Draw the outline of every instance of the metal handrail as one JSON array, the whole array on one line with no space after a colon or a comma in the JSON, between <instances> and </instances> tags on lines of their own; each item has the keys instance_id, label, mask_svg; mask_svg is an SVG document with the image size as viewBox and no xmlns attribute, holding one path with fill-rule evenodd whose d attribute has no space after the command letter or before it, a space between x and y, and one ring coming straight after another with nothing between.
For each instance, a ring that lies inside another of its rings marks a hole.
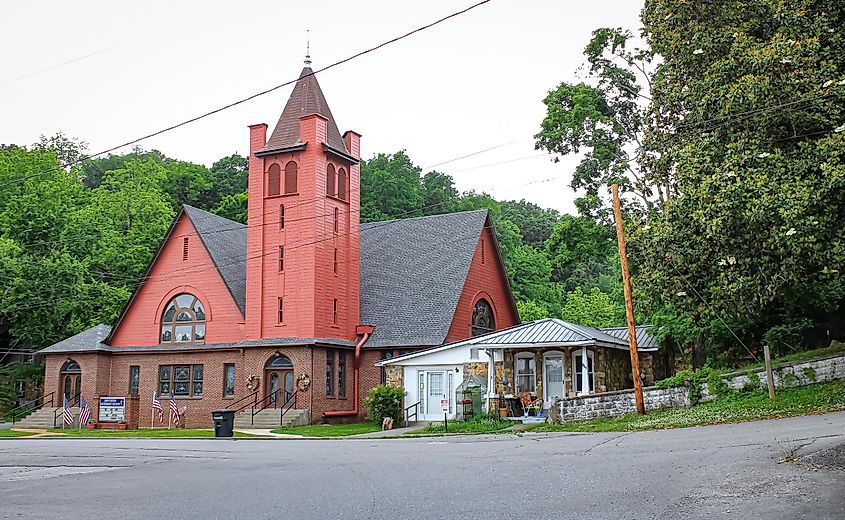
<instances>
[{"instance_id":1,"label":"metal handrail","mask_svg":"<svg viewBox=\"0 0 845 520\"><path fill-rule=\"evenodd\" d=\"M48 396L51 404L49 405L54 406L54 396L55 392L51 392L37 398L30 403L13 408L7 413L11 413L11 421L13 425L15 424L17 415L19 411L23 410L24 412L21 417L24 417L33 411L46 405L46 400ZM42 401L41 405L36 405L37 401Z\"/></svg>"},{"instance_id":2,"label":"metal handrail","mask_svg":"<svg viewBox=\"0 0 845 520\"><path fill-rule=\"evenodd\" d=\"M296 400L296 395L299 390L295 390L287 400L283 406L280 415L280 427L284 426L283 420L284 414L292 409L295 404Z\"/></svg>"},{"instance_id":3,"label":"metal handrail","mask_svg":"<svg viewBox=\"0 0 845 520\"><path fill-rule=\"evenodd\" d=\"M405 419L406 426L409 422L411 417L415 417L415 422L419 420L418 414L420 405L421 405L421 401L419 401L409 406L404 409ZM409 413L409 411L412 407L414 410L413 414Z\"/></svg>"},{"instance_id":4,"label":"metal handrail","mask_svg":"<svg viewBox=\"0 0 845 520\"><path fill-rule=\"evenodd\" d=\"M241 411L251 406L254 407L257 405L257 398L258 392L256 391L250 394L243 397L229 404L225 409L231 409L240 403L249 399L252 398L252 402L248 402L237 408L233 410L236 413Z\"/></svg>"},{"instance_id":5,"label":"metal handrail","mask_svg":"<svg viewBox=\"0 0 845 520\"><path fill-rule=\"evenodd\" d=\"M68 409L80 403L81 393L78 393L73 396L72 400L68 404ZM53 425L55 429L57 421L59 416L63 415L64 405L55 411Z\"/></svg>"}]
</instances>

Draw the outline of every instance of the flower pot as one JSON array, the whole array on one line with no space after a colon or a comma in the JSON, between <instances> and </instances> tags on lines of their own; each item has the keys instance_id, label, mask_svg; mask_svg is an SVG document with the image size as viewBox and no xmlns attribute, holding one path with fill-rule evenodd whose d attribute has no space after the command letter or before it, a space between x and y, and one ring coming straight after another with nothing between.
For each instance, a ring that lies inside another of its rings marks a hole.
<instances>
[{"instance_id":1,"label":"flower pot","mask_svg":"<svg viewBox=\"0 0 845 520\"><path fill-rule=\"evenodd\" d=\"M499 408L499 411L500 417L504 418L508 417L508 409L506 408Z\"/></svg>"},{"instance_id":2,"label":"flower pot","mask_svg":"<svg viewBox=\"0 0 845 520\"><path fill-rule=\"evenodd\" d=\"M118 430L127 430L128 426L128 425L124 423L120 424L120 422L117 426Z\"/></svg>"},{"instance_id":3,"label":"flower pot","mask_svg":"<svg viewBox=\"0 0 845 520\"><path fill-rule=\"evenodd\" d=\"M89 423L86 425L88 430L92 430L96 429L96 423Z\"/></svg>"}]
</instances>

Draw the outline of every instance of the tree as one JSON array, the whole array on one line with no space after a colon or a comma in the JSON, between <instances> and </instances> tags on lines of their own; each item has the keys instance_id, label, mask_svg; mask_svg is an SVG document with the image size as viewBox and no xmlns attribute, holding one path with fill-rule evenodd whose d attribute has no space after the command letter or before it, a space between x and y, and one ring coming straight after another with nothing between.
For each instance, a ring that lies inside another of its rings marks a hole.
<instances>
[{"instance_id":1,"label":"tree","mask_svg":"<svg viewBox=\"0 0 845 520\"><path fill-rule=\"evenodd\" d=\"M752 1L739 6L727 3L689 3L678 0L649 0L642 11L645 30L653 51L663 57L652 85L653 112L662 114L670 130L654 141L671 161L672 197L644 223L632 226L632 258L637 266L635 287L649 312L691 317L687 324L702 350L705 336L712 353L730 357L748 356L734 333L754 352L766 337L776 351L798 347L786 338L798 330L808 339L813 328L838 337L845 337L845 288L840 271L845 262L845 161L841 152L845 143L845 39L840 28L845 24L845 5L802 1L783 3Z\"/></svg>"},{"instance_id":2,"label":"tree","mask_svg":"<svg viewBox=\"0 0 845 520\"><path fill-rule=\"evenodd\" d=\"M542 208L535 204L523 199L519 201L504 201L500 203L503 218L510 220L518 226L524 238L525 243L537 249L543 249L545 241L550 237L557 222L560 218L560 214L555 210Z\"/></svg>"},{"instance_id":3,"label":"tree","mask_svg":"<svg viewBox=\"0 0 845 520\"><path fill-rule=\"evenodd\" d=\"M209 171L210 175L209 177L213 186L213 196L209 203L215 205L220 204L225 197L236 196L242 193L246 193L248 186L248 158L236 153L230 156L225 157L215 162L211 167Z\"/></svg>"},{"instance_id":4,"label":"tree","mask_svg":"<svg viewBox=\"0 0 845 520\"><path fill-rule=\"evenodd\" d=\"M361 162L361 222L411 217L423 215L423 195L421 189L420 168L415 166L403 150L393 154L379 154L371 160Z\"/></svg>"},{"instance_id":5,"label":"tree","mask_svg":"<svg viewBox=\"0 0 845 520\"><path fill-rule=\"evenodd\" d=\"M566 294L565 301L560 316L567 321L596 328L605 328L620 325L618 305L611 302L610 297L597 288L593 288L589 293L584 293L580 287Z\"/></svg>"},{"instance_id":6,"label":"tree","mask_svg":"<svg viewBox=\"0 0 845 520\"><path fill-rule=\"evenodd\" d=\"M610 221L609 184L618 183L622 189L635 195L636 201L626 201L631 210L653 210L655 196L661 203L671 195L671 188L664 173L641 169L642 164L647 161L654 166L658 161L644 155L643 143L648 129L655 130L658 119L643 100L647 98L641 83L649 84L652 76L650 69L653 53L649 50L631 46L633 34L622 29L601 28L593 32L593 37L584 51L588 63L587 78L592 84L563 82L549 93L544 100L548 112L536 137L535 148L561 155L583 152L583 159L574 171L571 186L574 190L585 190L585 194L576 200L576 205L583 216ZM660 156L657 149L652 148L652 155Z\"/></svg>"}]
</instances>

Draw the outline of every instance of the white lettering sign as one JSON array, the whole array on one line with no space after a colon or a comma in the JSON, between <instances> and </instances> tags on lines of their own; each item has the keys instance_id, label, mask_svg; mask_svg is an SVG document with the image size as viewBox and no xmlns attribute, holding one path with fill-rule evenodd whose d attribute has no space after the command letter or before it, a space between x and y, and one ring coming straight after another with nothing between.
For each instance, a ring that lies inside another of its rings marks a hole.
<instances>
[{"instance_id":1,"label":"white lettering sign","mask_svg":"<svg viewBox=\"0 0 845 520\"><path fill-rule=\"evenodd\" d=\"M125 397L100 397L99 402L98 420L101 422L119 422L125 420Z\"/></svg>"}]
</instances>

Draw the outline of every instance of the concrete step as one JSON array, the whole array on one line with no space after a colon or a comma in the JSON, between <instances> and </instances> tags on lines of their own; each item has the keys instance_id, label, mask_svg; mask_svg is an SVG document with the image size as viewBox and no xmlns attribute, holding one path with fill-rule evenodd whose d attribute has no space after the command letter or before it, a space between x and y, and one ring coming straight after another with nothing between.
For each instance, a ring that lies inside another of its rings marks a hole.
<instances>
[{"instance_id":1,"label":"concrete step","mask_svg":"<svg viewBox=\"0 0 845 520\"><path fill-rule=\"evenodd\" d=\"M42 407L23 419L16 422L14 427L47 429L55 427L61 427L63 422L62 415L62 407ZM76 426L79 414L79 407L70 408L74 421L73 425ZM54 419L57 413L59 418Z\"/></svg>"},{"instance_id":2,"label":"concrete step","mask_svg":"<svg viewBox=\"0 0 845 520\"><path fill-rule=\"evenodd\" d=\"M281 411L278 409L267 409L259 412L252 418L250 410L245 410L236 416L234 425L236 429L268 429L293 426L298 425L303 425L308 423L308 414L307 410L299 410L293 409L285 412L282 424L280 426L280 417Z\"/></svg>"}]
</instances>

